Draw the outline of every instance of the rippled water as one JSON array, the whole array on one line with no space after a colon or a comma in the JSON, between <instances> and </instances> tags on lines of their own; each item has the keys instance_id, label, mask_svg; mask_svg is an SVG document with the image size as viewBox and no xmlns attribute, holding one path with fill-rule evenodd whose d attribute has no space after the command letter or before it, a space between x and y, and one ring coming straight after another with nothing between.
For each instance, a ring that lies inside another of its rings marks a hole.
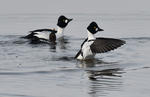
<instances>
[{"instance_id":1,"label":"rippled water","mask_svg":"<svg viewBox=\"0 0 150 97\"><path fill-rule=\"evenodd\" d=\"M150 93L150 89L149 85L150 79L150 67L149 63L150 51L150 35L149 31L150 19L150 14L146 13L140 13L130 14L126 13L122 14L114 14L104 13L102 14L67 14L68 18L69 16L75 19L70 23L65 31L65 38L67 42L59 42L55 45L41 44L30 44L30 41L20 38L28 33L28 31L40 28L56 27L56 22L59 14L6 14L0 15L0 80L0 97L149 97ZM126 41L126 45L114 51L108 53L102 54L97 55L95 61L82 62L74 60L74 56L78 51L82 42L87 35L86 30L86 26L93 20L98 22L105 31L97 34L97 36L120 38Z\"/></svg>"}]
</instances>

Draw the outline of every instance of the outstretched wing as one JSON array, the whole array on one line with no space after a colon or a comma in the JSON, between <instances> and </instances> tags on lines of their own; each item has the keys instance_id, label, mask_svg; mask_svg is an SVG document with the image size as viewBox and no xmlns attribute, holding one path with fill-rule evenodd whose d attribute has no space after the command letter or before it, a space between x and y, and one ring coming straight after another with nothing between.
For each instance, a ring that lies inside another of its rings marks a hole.
<instances>
[{"instance_id":1,"label":"outstretched wing","mask_svg":"<svg viewBox=\"0 0 150 97\"><path fill-rule=\"evenodd\" d=\"M103 53L116 49L122 45L125 44L125 41L119 39L107 38L96 38L96 39L90 47L93 54L94 53Z\"/></svg>"}]
</instances>

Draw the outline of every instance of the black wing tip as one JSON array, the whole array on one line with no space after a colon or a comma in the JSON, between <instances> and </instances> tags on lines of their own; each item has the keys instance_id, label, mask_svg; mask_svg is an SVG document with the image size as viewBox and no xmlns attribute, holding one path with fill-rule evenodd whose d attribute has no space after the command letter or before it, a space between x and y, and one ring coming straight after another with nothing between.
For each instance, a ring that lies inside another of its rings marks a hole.
<instances>
[{"instance_id":1,"label":"black wing tip","mask_svg":"<svg viewBox=\"0 0 150 97\"><path fill-rule=\"evenodd\" d=\"M118 39L120 42L118 45L119 46L114 47L114 49L112 50L114 50L120 47L125 44L126 44L126 41Z\"/></svg>"},{"instance_id":2,"label":"black wing tip","mask_svg":"<svg viewBox=\"0 0 150 97\"><path fill-rule=\"evenodd\" d=\"M126 41L122 40L120 40L121 42L119 47L121 47L121 46L126 44Z\"/></svg>"},{"instance_id":3,"label":"black wing tip","mask_svg":"<svg viewBox=\"0 0 150 97\"><path fill-rule=\"evenodd\" d=\"M118 39L124 44L126 44L126 41L121 39Z\"/></svg>"},{"instance_id":4,"label":"black wing tip","mask_svg":"<svg viewBox=\"0 0 150 97\"><path fill-rule=\"evenodd\" d=\"M36 33L32 32L29 32L31 33L27 35L20 38L28 39L32 39Z\"/></svg>"},{"instance_id":5,"label":"black wing tip","mask_svg":"<svg viewBox=\"0 0 150 97\"><path fill-rule=\"evenodd\" d=\"M33 33L35 31L29 31L29 33Z\"/></svg>"},{"instance_id":6,"label":"black wing tip","mask_svg":"<svg viewBox=\"0 0 150 97\"><path fill-rule=\"evenodd\" d=\"M112 51L124 45L125 43L126 45L126 41L122 40L120 40L120 44L112 49L113 50L108 50L111 51Z\"/></svg>"},{"instance_id":7,"label":"black wing tip","mask_svg":"<svg viewBox=\"0 0 150 97\"><path fill-rule=\"evenodd\" d=\"M122 40L123 41L123 45L126 44L126 41Z\"/></svg>"}]
</instances>

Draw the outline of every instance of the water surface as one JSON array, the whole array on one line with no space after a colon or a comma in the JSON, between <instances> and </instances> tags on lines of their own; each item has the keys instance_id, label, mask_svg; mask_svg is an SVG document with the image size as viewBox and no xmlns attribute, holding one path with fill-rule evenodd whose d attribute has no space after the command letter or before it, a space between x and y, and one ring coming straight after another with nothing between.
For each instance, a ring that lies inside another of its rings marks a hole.
<instances>
[{"instance_id":1,"label":"water surface","mask_svg":"<svg viewBox=\"0 0 150 97\"><path fill-rule=\"evenodd\" d=\"M149 73L150 67L149 63L150 63L149 57L150 51L150 35L149 31L150 19L150 14L146 13L142 14L140 13L128 14L130 13L118 14L103 13L89 14L82 14L67 14L66 15L75 19L71 22L65 30L65 39L67 39L67 42L59 42L55 45L41 44L30 44L30 41L20 38L28 33L28 31L33 30L39 28L47 28L51 27L55 29L57 20L59 14L1 14L0 17L0 78L0 96L3 97L149 97L150 93L149 94L150 89L149 85L150 77ZM104 37L111 37L123 39L127 44L114 51L108 53L102 54L97 55L94 61L85 62L81 62L74 59L75 54L79 51L80 45L87 36L86 28L89 23L93 20L97 22L105 31L96 34L97 37L103 36Z\"/></svg>"}]
</instances>

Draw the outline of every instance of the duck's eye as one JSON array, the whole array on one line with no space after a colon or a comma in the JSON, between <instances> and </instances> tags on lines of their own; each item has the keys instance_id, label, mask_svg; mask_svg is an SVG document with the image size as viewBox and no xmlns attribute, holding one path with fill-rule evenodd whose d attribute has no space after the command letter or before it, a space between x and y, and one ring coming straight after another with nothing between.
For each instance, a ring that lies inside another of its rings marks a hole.
<instances>
[{"instance_id":1,"label":"duck's eye","mask_svg":"<svg viewBox=\"0 0 150 97\"><path fill-rule=\"evenodd\" d=\"M98 31L98 29L95 25L94 27L94 30L97 31Z\"/></svg>"}]
</instances>

